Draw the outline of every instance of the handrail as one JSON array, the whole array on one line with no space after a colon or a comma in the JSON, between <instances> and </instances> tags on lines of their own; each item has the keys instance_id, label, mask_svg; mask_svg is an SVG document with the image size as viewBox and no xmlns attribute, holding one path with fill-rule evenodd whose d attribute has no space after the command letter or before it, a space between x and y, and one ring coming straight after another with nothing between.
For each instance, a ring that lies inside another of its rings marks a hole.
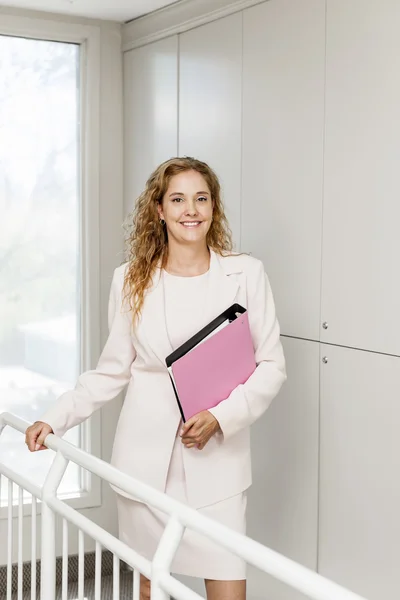
<instances>
[{"instance_id":1,"label":"handrail","mask_svg":"<svg viewBox=\"0 0 400 600\"><path fill-rule=\"evenodd\" d=\"M46 436L45 445L63 457L67 461L71 461L107 481L128 494L170 515L171 519L183 526L202 534L266 573L306 595L313 600L367 600L360 596L269 548L202 515L192 508L184 505L163 493L123 473L104 461L76 447L53 434ZM0 415L0 432L7 425L23 434L30 423L12 414L5 412ZM167 550L159 559L171 563L175 551L172 543L168 557L168 547L163 536L162 540ZM52 509L58 514L60 501L54 497L47 500ZM0 472L4 469L0 462ZM8 467L7 472L9 477L10 471ZM65 470L64 466L60 478ZM166 577L160 575L161 580Z\"/></svg>"}]
</instances>

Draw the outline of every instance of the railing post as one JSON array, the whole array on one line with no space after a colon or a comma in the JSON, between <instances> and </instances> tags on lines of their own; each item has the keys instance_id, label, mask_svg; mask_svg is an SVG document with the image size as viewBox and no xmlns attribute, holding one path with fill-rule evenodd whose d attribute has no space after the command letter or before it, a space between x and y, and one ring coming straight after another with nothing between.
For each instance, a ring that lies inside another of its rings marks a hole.
<instances>
[{"instance_id":1,"label":"railing post","mask_svg":"<svg viewBox=\"0 0 400 600\"><path fill-rule=\"evenodd\" d=\"M55 600L56 576L56 551L55 528L55 514L48 504L46 500L56 497L58 487L69 463L59 451L56 456L51 466L43 486L42 495L41 544L42 548L41 557L41 572L40 595L41 600Z\"/></svg>"},{"instance_id":2,"label":"railing post","mask_svg":"<svg viewBox=\"0 0 400 600\"><path fill-rule=\"evenodd\" d=\"M182 539L185 529L184 527L175 516L172 516L167 525L157 548L152 562L151 593L151 600L169 600L170 597L168 593L164 591L160 585L163 575L169 574L174 556Z\"/></svg>"},{"instance_id":3,"label":"railing post","mask_svg":"<svg viewBox=\"0 0 400 600\"><path fill-rule=\"evenodd\" d=\"M0 436L6 424L4 419L3 417L4 413L0 413Z\"/></svg>"},{"instance_id":4,"label":"railing post","mask_svg":"<svg viewBox=\"0 0 400 600\"><path fill-rule=\"evenodd\" d=\"M2 414L0 414L0 436L5 426L5 423ZM1 472L0 473L0 511L2 506L1 500L2 496L2 480L3 476Z\"/></svg>"}]
</instances>

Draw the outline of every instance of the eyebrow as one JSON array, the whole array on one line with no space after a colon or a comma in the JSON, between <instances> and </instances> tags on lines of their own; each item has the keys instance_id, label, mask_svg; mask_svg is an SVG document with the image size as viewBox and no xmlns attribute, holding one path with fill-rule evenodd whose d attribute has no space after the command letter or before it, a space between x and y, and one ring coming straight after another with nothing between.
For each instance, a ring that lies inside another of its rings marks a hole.
<instances>
[{"instance_id":1,"label":"eyebrow","mask_svg":"<svg viewBox=\"0 0 400 600\"><path fill-rule=\"evenodd\" d=\"M174 192L169 195L170 197L176 195L184 196L186 194L179 192ZM209 195L209 192L204 191L200 191L196 193L199 195L200 194L206 195Z\"/></svg>"}]
</instances>

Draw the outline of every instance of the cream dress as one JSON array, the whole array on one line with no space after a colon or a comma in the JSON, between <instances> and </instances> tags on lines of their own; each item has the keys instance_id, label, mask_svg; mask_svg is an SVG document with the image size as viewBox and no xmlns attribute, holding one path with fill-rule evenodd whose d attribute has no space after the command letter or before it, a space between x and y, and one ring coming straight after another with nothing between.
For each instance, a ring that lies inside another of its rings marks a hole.
<instances>
[{"instance_id":1,"label":"cream dress","mask_svg":"<svg viewBox=\"0 0 400 600\"><path fill-rule=\"evenodd\" d=\"M201 317L207 289L208 273L194 277L185 277L173 276L163 270L163 279L167 330L171 344L174 349L183 343L201 328ZM214 580L240 580L246 578L246 566L244 561L196 532L187 529L172 565L172 573ZM169 517L161 512L140 502L118 495L117 500L120 539L151 561ZM198 512L223 524L240 533L245 533L246 525L246 494L242 493L209 506L199 508ZM200 452L195 448L185 450L179 436L180 424L172 453L165 489L166 494L183 503L188 504L186 492L186 483L183 459L183 451Z\"/></svg>"}]
</instances>

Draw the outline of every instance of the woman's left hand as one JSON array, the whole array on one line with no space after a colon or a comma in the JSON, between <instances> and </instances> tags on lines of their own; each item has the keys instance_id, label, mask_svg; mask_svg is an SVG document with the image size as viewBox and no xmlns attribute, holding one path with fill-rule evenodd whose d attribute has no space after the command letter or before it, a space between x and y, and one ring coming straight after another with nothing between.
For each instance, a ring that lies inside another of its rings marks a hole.
<instances>
[{"instance_id":1,"label":"woman's left hand","mask_svg":"<svg viewBox=\"0 0 400 600\"><path fill-rule=\"evenodd\" d=\"M181 432L182 443L188 448L196 447L200 450L202 450L208 442L212 436L220 430L219 424L216 418L207 410L205 410L195 415L184 423Z\"/></svg>"}]
</instances>

